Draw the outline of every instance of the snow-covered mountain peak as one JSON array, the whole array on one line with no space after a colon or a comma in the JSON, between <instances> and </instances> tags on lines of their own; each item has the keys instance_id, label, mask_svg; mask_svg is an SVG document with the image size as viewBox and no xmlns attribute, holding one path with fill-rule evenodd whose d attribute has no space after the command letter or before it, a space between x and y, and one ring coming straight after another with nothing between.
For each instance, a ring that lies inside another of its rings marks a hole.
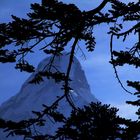
<instances>
[{"instance_id":1,"label":"snow-covered mountain peak","mask_svg":"<svg viewBox=\"0 0 140 140\"><path fill-rule=\"evenodd\" d=\"M49 66L49 62L53 60L53 67L50 71L56 71L56 69L62 72L66 72L69 60L69 55L66 53L64 53L63 56L58 56L54 58L52 56L48 57L47 58L40 62L36 70L25 82L21 88L21 90L13 97L1 105L0 110L0 117L5 118L3 119L18 121L23 119L27 119L35 116L30 112L33 111L38 111L42 110L42 104L50 105L59 97L57 96L62 96L64 93L63 89L62 91L63 82L57 84L54 80L45 78L44 79L40 84L30 84L29 81L33 79L37 72L46 70ZM73 62L73 63L70 75L70 79L72 80L70 83L70 87L72 88L71 92L71 96L75 105L75 106L82 107L85 105L89 104L91 102L96 102L98 101L92 94L83 70L77 58L75 56ZM64 98L59 104L59 111L65 115L65 116L69 116L71 111L71 107L68 102ZM49 122L46 127L48 131L48 133L53 133L56 128L56 126L50 122ZM12 139L6 139L9 140L14 140Z\"/></svg>"}]
</instances>

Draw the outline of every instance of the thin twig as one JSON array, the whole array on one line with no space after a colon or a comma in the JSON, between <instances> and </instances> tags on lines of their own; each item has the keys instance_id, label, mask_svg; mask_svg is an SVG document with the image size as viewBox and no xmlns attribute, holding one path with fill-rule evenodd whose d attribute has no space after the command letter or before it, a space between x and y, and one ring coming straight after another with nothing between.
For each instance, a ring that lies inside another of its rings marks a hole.
<instances>
[{"instance_id":1,"label":"thin twig","mask_svg":"<svg viewBox=\"0 0 140 140\"><path fill-rule=\"evenodd\" d=\"M111 33L114 35L119 36L123 36L128 34L137 28L139 28L140 27L140 23L137 23L137 24L133 26L133 27L126 31L121 33L116 33L112 31Z\"/></svg>"},{"instance_id":2,"label":"thin twig","mask_svg":"<svg viewBox=\"0 0 140 140\"><path fill-rule=\"evenodd\" d=\"M120 79L115 65L112 63L115 74L117 79L123 90L130 94L134 94L133 93L126 89L122 83ZM113 37L114 35L112 33L110 41L110 49L111 57L111 61L115 60L113 58Z\"/></svg>"}]
</instances>

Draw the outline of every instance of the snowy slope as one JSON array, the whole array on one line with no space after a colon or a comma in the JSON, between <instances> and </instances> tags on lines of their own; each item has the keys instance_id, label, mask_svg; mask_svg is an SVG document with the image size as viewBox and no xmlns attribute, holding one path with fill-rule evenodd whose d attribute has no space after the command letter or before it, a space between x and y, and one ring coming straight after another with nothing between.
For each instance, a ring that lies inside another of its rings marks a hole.
<instances>
[{"instance_id":1,"label":"snowy slope","mask_svg":"<svg viewBox=\"0 0 140 140\"><path fill-rule=\"evenodd\" d=\"M32 110L37 111L41 110L42 108L42 104L51 105L57 98L57 96L59 96L63 95L62 84L62 83L57 84L54 80L49 80L51 79L44 78L44 81L39 84L35 85L36 84L29 84L29 81L33 79L33 78L37 72L46 69L46 65L52 58L53 57L49 57L40 62L35 72L26 80L18 94L11 98L0 106L0 117L4 118L4 119L17 121L33 117L33 115L31 112ZM79 62L75 56L74 61L70 75L71 80L72 78L71 86L73 90L71 92L72 98L75 105L79 107L83 107L83 105L86 105L92 101L97 103L97 100L93 95L90 90L87 80ZM65 53L64 55L60 57L56 57L53 64L56 68L63 72L66 72L66 68L67 68L69 56ZM64 100L60 102L59 107L59 111L63 113L65 116L69 116L71 109L70 105L68 104L66 100ZM57 127L58 126L50 121L49 122L46 127L45 125L45 129L49 134L54 133L54 132ZM0 140L6 139L7 138L3 138L3 134L1 132L0 137L1 135ZM6 140L16 140L15 138L9 138ZM54 67L51 71L55 71ZM19 140L21 139L19 138L16 139Z\"/></svg>"}]
</instances>

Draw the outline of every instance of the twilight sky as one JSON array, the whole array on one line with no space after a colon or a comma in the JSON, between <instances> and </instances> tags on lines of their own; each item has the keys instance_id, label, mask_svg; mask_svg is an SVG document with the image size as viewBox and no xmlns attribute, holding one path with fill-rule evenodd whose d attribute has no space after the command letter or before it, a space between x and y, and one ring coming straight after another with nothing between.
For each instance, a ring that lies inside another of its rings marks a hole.
<instances>
[{"instance_id":1,"label":"twilight sky","mask_svg":"<svg viewBox=\"0 0 140 140\"><path fill-rule=\"evenodd\" d=\"M110 57L109 46L109 42L110 36L106 34L109 31L105 24L97 28L95 28L95 32L97 44L94 52L90 53L85 52L86 56L86 60L84 60L80 53L81 52L77 53L77 56L80 61L82 65L86 75L93 94L94 94L96 98L100 100L101 102L113 105L120 109L119 114L128 118L135 118L134 112L137 110L133 107L126 104L125 101L135 99L134 96L130 95L124 91L120 86L117 81L111 64L109 64ZM15 64L0 64L0 100L0 104L9 98L19 92L21 86L28 77L30 75L27 73L22 73L14 69ZM10 21L10 16L11 14L22 17L26 17L26 12L28 12L30 7L30 3L36 2L40 2L40 0L19 0L21 1L13 0L0 0L0 23ZM71 3L75 3L80 9L85 10L89 10L97 6L103 0L63 0L64 2ZM139 74L135 69L126 66L126 67L119 69L119 74L121 79L124 83L128 79L133 80L138 79ZM125 46L130 47L127 45L133 45L138 37L135 36L130 37L132 38L128 38L126 43L124 44L117 40L113 46L121 48ZM39 55L43 53L38 52L37 55L33 54L31 62L36 66L42 59L46 57L45 55ZM131 24L129 24L125 27L127 28L131 27ZM79 44L82 49L83 44ZM123 0L126 2L129 0ZM130 0L128 2L132 1L134 0Z\"/></svg>"}]
</instances>

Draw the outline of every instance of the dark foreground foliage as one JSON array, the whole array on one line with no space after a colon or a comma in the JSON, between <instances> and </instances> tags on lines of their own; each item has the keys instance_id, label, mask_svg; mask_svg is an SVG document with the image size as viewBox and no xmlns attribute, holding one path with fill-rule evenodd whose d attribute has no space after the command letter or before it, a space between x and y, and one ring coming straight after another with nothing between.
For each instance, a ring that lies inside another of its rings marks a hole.
<instances>
[{"instance_id":1,"label":"dark foreground foliage","mask_svg":"<svg viewBox=\"0 0 140 140\"><path fill-rule=\"evenodd\" d=\"M30 63L26 56L30 55L30 53L35 53L35 47L47 54L53 56L50 62L45 67L45 71L39 71L29 83L38 84L43 81L43 77L55 79L56 82L63 82L64 95L60 97L50 106L42 105L44 106L44 110L38 112L34 111L35 117L31 119L18 122L7 121L0 119L0 127L4 129L4 131L8 132L8 136L22 135L26 139L42 140L49 139L90 139L105 140L109 139L112 140L118 138L125 140L137 140L140 133L140 108L136 113L139 118L137 121L126 120L116 115L118 109L111 108L107 105L93 104L82 109L77 108L72 101L69 90L71 90L70 83L70 73L74 55L77 49L83 51L78 44L81 41L85 43L86 51L93 52L96 46L96 40L94 31L94 27L98 27L103 24L110 27L109 33L111 37L110 43L111 63L115 72L116 77L119 83L124 90L129 93L137 96L137 101L127 101L127 103L140 107L140 81L127 81L128 85L136 89L135 94L127 90L121 81L117 71L117 66L124 66L125 64L133 66L138 69L140 66L140 23L135 21L140 20L140 3L136 1L126 4L118 0L105 0L97 7L89 11L82 11L73 4L67 4L54 0L42 0L42 4L31 4L31 12L27 14L27 19L20 18L12 15L13 21L6 23L0 23L0 63L11 63L15 62L16 64L15 68L21 71L34 72L34 66L30 64ZM46 120L42 119L46 115L52 117L57 122L63 122L63 127L59 128L55 136L51 136L47 133L38 135L32 132L30 128L35 125L40 127L44 125ZM56 56L61 56L66 49L66 45L70 48L69 62L66 73L56 70L52 71L55 67L53 63ZM134 46L127 46L127 49L123 48L119 51L113 49L113 38L123 38L124 42L133 32L138 39ZM61 113L57 111L59 101L63 100L65 97L67 101L73 109L70 118L65 118ZM124 32L123 27L126 25L121 23L134 22L135 24ZM103 12L103 8L108 5L109 8Z\"/></svg>"},{"instance_id":2,"label":"dark foreground foliage","mask_svg":"<svg viewBox=\"0 0 140 140\"><path fill-rule=\"evenodd\" d=\"M54 135L50 135L46 133L45 135L41 134L36 135L34 131L29 131L30 126L28 122L28 121L31 123L35 123L35 120L31 119L27 121L26 120L19 122L15 122L9 121L7 122L1 119L0 122L0 128L6 129L5 130L5 132L9 132L10 133L6 136L15 136L17 135L24 136L25 139L29 139L28 138L36 140L59 140L57 139L64 140L86 140L84 139L93 140L114 140L118 138L118 139L127 140L137 140L139 137L139 133L140 125L137 121L133 121L122 118L117 115L118 109L113 107L110 107L110 105L103 105L100 103L92 103L88 106L86 106L82 109L79 108L76 112L74 109L71 113L70 117L67 118L63 116L63 115L56 111L51 112L50 115L51 119L52 119L63 124L62 126L58 128L58 129ZM40 127L45 125L46 120L41 120L36 123L36 125L40 126ZM32 112L34 113L38 116L41 112Z\"/></svg>"}]
</instances>

